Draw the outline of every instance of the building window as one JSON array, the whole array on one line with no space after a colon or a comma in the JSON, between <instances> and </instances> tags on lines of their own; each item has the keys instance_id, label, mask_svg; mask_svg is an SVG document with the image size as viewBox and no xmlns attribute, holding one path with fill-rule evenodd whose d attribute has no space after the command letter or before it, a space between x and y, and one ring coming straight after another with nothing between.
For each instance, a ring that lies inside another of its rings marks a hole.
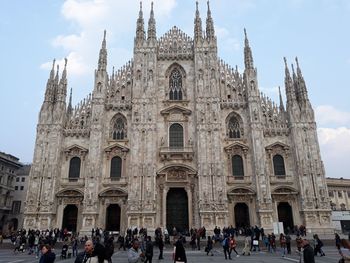
<instances>
[{"instance_id":1,"label":"building window","mask_svg":"<svg viewBox=\"0 0 350 263\"><path fill-rule=\"evenodd\" d=\"M12 213L14 214L18 214L20 213L21 205L21 201L13 201L12 206Z\"/></svg>"},{"instance_id":2,"label":"building window","mask_svg":"<svg viewBox=\"0 0 350 263\"><path fill-rule=\"evenodd\" d=\"M342 191L338 191L338 198L342 198Z\"/></svg>"},{"instance_id":3,"label":"building window","mask_svg":"<svg viewBox=\"0 0 350 263\"><path fill-rule=\"evenodd\" d=\"M169 89L170 87L169 98L171 100L182 100L183 93L182 88L182 77L180 72L178 69L174 69L171 73L170 75L169 82Z\"/></svg>"},{"instance_id":4,"label":"building window","mask_svg":"<svg viewBox=\"0 0 350 263\"><path fill-rule=\"evenodd\" d=\"M20 180L20 178L18 177L16 177L16 182L19 182Z\"/></svg>"},{"instance_id":5,"label":"building window","mask_svg":"<svg viewBox=\"0 0 350 263\"><path fill-rule=\"evenodd\" d=\"M286 175L285 171L284 158L282 156L277 154L273 158L274 172L275 176L284 176Z\"/></svg>"},{"instance_id":6,"label":"building window","mask_svg":"<svg viewBox=\"0 0 350 263\"><path fill-rule=\"evenodd\" d=\"M347 195L349 199L350 197L350 191L347 191Z\"/></svg>"},{"instance_id":7,"label":"building window","mask_svg":"<svg viewBox=\"0 0 350 263\"><path fill-rule=\"evenodd\" d=\"M24 186L20 186L20 189L21 191L24 190Z\"/></svg>"},{"instance_id":8,"label":"building window","mask_svg":"<svg viewBox=\"0 0 350 263\"><path fill-rule=\"evenodd\" d=\"M329 191L329 197L334 197L334 192L333 191Z\"/></svg>"},{"instance_id":9,"label":"building window","mask_svg":"<svg viewBox=\"0 0 350 263\"><path fill-rule=\"evenodd\" d=\"M240 127L238 119L234 116L232 116L229 121L228 126L228 137L231 138L240 138L241 136Z\"/></svg>"},{"instance_id":10,"label":"building window","mask_svg":"<svg viewBox=\"0 0 350 263\"><path fill-rule=\"evenodd\" d=\"M80 175L81 159L78 157L74 157L70 160L69 173L69 179L76 180L78 179Z\"/></svg>"},{"instance_id":11,"label":"building window","mask_svg":"<svg viewBox=\"0 0 350 263\"><path fill-rule=\"evenodd\" d=\"M22 177L21 180L21 182L25 182L25 177Z\"/></svg>"},{"instance_id":12,"label":"building window","mask_svg":"<svg viewBox=\"0 0 350 263\"><path fill-rule=\"evenodd\" d=\"M15 186L15 190L18 190L18 186Z\"/></svg>"},{"instance_id":13,"label":"building window","mask_svg":"<svg viewBox=\"0 0 350 263\"><path fill-rule=\"evenodd\" d=\"M232 158L232 175L235 177L244 177L244 172L243 161L242 157L238 155L234 155Z\"/></svg>"},{"instance_id":14,"label":"building window","mask_svg":"<svg viewBox=\"0 0 350 263\"><path fill-rule=\"evenodd\" d=\"M121 116L119 116L113 121L112 126L112 138L115 140L122 140L126 138L127 136L126 124L126 120Z\"/></svg>"},{"instance_id":15,"label":"building window","mask_svg":"<svg viewBox=\"0 0 350 263\"><path fill-rule=\"evenodd\" d=\"M180 124L176 123L170 126L169 133L169 147L178 148L180 148L184 146L183 129L183 128Z\"/></svg>"},{"instance_id":16,"label":"building window","mask_svg":"<svg viewBox=\"0 0 350 263\"><path fill-rule=\"evenodd\" d=\"M111 179L116 179L121 178L122 170L122 159L120 157L116 156L114 157L113 157L111 161L110 174Z\"/></svg>"}]
</instances>

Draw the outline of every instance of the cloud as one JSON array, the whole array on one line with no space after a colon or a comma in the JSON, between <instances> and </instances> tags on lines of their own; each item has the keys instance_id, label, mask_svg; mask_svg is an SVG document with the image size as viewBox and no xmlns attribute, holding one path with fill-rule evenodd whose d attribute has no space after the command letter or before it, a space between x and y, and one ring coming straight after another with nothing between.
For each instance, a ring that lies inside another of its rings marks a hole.
<instances>
[{"instance_id":1,"label":"cloud","mask_svg":"<svg viewBox=\"0 0 350 263\"><path fill-rule=\"evenodd\" d=\"M67 73L69 78L69 75L83 75L90 72L90 68L84 64L83 59L83 58L79 56L79 54L75 52L71 52L67 57L68 62L67 63ZM47 70L51 70L52 66L52 61L50 62L46 62L40 65L40 68ZM56 65L59 65L59 69L62 71L65 63L64 58L62 58L56 60Z\"/></svg>"},{"instance_id":2,"label":"cloud","mask_svg":"<svg viewBox=\"0 0 350 263\"><path fill-rule=\"evenodd\" d=\"M350 128L342 127L337 128L318 128L318 135L321 152L324 163L325 164L326 174L327 177L339 177L350 178L350 174L347 169L344 169L345 165L350 162ZM327 171L333 171L331 173Z\"/></svg>"},{"instance_id":3,"label":"cloud","mask_svg":"<svg viewBox=\"0 0 350 263\"><path fill-rule=\"evenodd\" d=\"M61 10L62 15L76 32L69 34L61 34L52 39L51 43L54 48L61 49L67 53L68 61L68 75L72 77L91 74L89 75L93 76L93 71L97 65L98 53L100 48L103 35L103 30L107 29L108 66L116 65L118 69L131 58L131 51L127 49L132 40L124 37L134 31L135 32L139 1L90 0L86 1L74 0L66 0L63 4ZM165 19L176 5L176 0L156 0L154 4L154 9L157 22L161 23L162 19ZM150 10L151 0L143 1L143 11L146 23ZM51 70L52 61L46 61L39 68ZM114 61L109 58L118 58ZM116 54L111 53L116 50ZM59 61L63 61L62 57ZM112 47L117 45L117 48Z\"/></svg>"},{"instance_id":4,"label":"cloud","mask_svg":"<svg viewBox=\"0 0 350 263\"><path fill-rule=\"evenodd\" d=\"M341 111L337 109L330 105L321 105L316 107L315 111L317 123L321 126L323 125L327 125L327 126L332 125L343 126L341 125L350 126L350 112L347 112Z\"/></svg>"},{"instance_id":5,"label":"cloud","mask_svg":"<svg viewBox=\"0 0 350 263\"><path fill-rule=\"evenodd\" d=\"M240 43L238 39L230 35L230 31L224 27L216 26L216 28L215 28L218 41L217 41L219 46L224 50L227 52L233 51L234 52L240 51L241 47Z\"/></svg>"}]
</instances>

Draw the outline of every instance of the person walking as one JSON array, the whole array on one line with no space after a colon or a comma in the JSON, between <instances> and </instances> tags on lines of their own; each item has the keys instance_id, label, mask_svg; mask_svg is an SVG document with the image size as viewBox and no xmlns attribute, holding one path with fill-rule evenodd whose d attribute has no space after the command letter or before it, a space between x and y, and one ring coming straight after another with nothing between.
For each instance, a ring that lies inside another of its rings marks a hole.
<instances>
[{"instance_id":1,"label":"person walking","mask_svg":"<svg viewBox=\"0 0 350 263\"><path fill-rule=\"evenodd\" d=\"M225 258L227 261L227 255L230 260L231 258L231 256L229 248L229 237L227 236L225 236L223 241L222 242L223 249Z\"/></svg>"},{"instance_id":2,"label":"person walking","mask_svg":"<svg viewBox=\"0 0 350 263\"><path fill-rule=\"evenodd\" d=\"M93 259L94 255L94 245L92 241L93 240L88 240L85 242L84 251L78 254L75 260L75 263L90 263L92 257Z\"/></svg>"},{"instance_id":3,"label":"person walking","mask_svg":"<svg viewBox=\"0 0 350 263\"><path fill-rule=\"evenodd\" d=\"M284 234L282 233L281 232L279 240L282 252L282 257L285 257L286 251L286 238Z\"/></svg>"},{"instance_id":4,"label":"person walking","mask_svg":"<svg viewBox=\"0 0 350 263\"><path fill-rule=\"evenodd\" d=\"M325 256L325 254L322 249L323 245L323 243L319 238L317 234L316 234L312 237L314 237L315 246L314 251L316 257L319 252L320 254L321 258L323 256Z\"/></svg>"},{"instance_id":5,"label":"person walking","mask_svg":"<svg viewBox=\"0 0 350 263\"><path fill-rule=\"evenodd\" d=\"M51 246L50 246L46 244L44 245L43 246L41 250L42 254L42 256L40 258L39 263L53 263L55 261L56 255L51 250Z\"/></svg>"},{"instance_id":6,"label":"person walking","mask_svg":"<svg viewBox=\"0 0 350 263\"><path fill-rule=\"evenodd\" d=\"M174 259L174 263L177 262L182 262L187 263L187 259L184 246L183 245L183 239L181 235L176 242L175 242L173 258Z\"/></svg>"},{"instance_id":7,"label":"person walking","mask_svg":"<svg viewBox=\"0 0 350 263\"><path fill-rule=\"evenodd\" d=\"M205 251L207 252L207 256L208 256L210 252L211 256L213 256L213 251L212 253L213 245L213 241L211 237L209 235L207 241L207 245L205 249Z\"/></svg>"},{"instance_id":8,"label":"person walking","mask_svg":"<svg viewBox=\"0 0 350 263\"><path fill-rule=\"evenodd\" d=\"M303 251L303 255L304 263L315 263L314 252L313 248L310 245L309 241L305 239L302 242Z\"/></svg>"},{"instance_id":9,"label":"person walking","mask_svg":"<svg viewBox=\"0 0 350 263\"><path fill-rule=\"evenodd\" d=\"M236 249L237 243L234 237L234 236L233 234L230 238L229 243L230 250L229 253L231 256L232 250L236 253L236 257L239 257L239 254Z\"/></svg>"},{"instance_id":10,"label":"person walking","mask_svg":"<svg viewBox=\"0 0 350 263\"><path fill-rule=\"evenodd\" d=\"M145 263L152 263L153 253L153 244L151 238L151 236L147 236L146 248L145 253L146 258Z\"/></svg>"},{"instance_id":11,"label":"person walking","mask_svg":"<svg viewBox=\"0 0 350 263\"><path fill-rule=\"evenodd\" d=\"M128 263L139 263L144 261L144 253L139 251L139 241L136 239L134 239L132 243L132 247L128 250Z\"/></svg>"}]
</instances>

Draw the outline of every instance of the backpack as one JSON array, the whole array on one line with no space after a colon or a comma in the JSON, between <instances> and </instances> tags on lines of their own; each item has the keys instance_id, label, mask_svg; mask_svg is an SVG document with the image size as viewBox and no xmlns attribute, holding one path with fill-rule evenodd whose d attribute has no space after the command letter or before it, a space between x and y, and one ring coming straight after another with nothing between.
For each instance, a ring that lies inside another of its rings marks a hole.
<instances>
[{"instance_id":1,"label":"backpack","mask_svg":"<svg viewBox=\"0 0 350 263\"><path fill-rule=\"evenodd\" d=\"M228 238L225 238L222 242L222 246L224 247L228 247Z\"/></svg>"}]
</instances>

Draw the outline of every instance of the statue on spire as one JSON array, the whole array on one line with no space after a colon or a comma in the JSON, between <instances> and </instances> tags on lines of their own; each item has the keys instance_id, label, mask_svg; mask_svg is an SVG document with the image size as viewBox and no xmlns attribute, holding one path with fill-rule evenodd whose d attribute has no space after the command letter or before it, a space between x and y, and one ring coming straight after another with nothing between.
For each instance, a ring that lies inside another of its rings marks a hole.
<instances>
[{"instance_id":1,"label":"statue on spire","mask_svg":"<svg viewBox=\"0 0 350 263\"><path fill-rule=\"evenodd\" d=\"M148 40L156 40L156 24L154 16L153 6L153 2L151 2L151 6L150 17L148 23Z\"/></svg>"},{"instance_id":2,"label":"statue on spire","mask_svg":"<svg viewBox=\"0 0 350 263\"><path fill-rule=\"evenodd\" d=\"M215 36L214 25L213 20L211 16L211 12L209 2L209 0L207 2L208 11L207 9L206 29L206 35L208 40L211 40L215 38Z\"/></svg>"},{"instance_id":3,"label":"statue on spire","mask_svg":"<svg viewBox=\"0 0 350 263\"><path fill-rule=\"evenodd\" d=\"M140 5L139 16L137 20L136 36L135 40L137 44L138 44L142 43L145 39L144 21L143 17L142 6L142 2L140 2Z\"/></svg>"},{"instance_id":4,"label":"statue on spire","mask_svg":"<svg viewBox=\"0 0 350 263\"><path fill-rule=\"evenodd\" d=\"M98 71L106 71L107 65L107 57L106 40L106 30L104 30L104 35L100 51L99 55L98 66Z\"/></svg>"},{"instance_id":5,"label":"statue on spire","mask_svg":"<svg viewBox=\"0 0 350 263\"><path fill-rule=\"evenodd\" d=\"M194 22L194 37L195 41L197 41L202 38L202 22L201 20L199 11L198 6L198 1L196 1L196 10Z\"/></svg>"},{"instance_id":6,"label":"statue on spire","mask_svg":"<svg viewBox=\"0 0 350 263\"><path fill-rule=\"evenodd\" d=\"M245 67L247 69L254 69L254 67L252 53L251 49L249 45L249 41L247 35L246 29L244 27L245 41L244 53Z\"/></svg>"}]
</instances>

